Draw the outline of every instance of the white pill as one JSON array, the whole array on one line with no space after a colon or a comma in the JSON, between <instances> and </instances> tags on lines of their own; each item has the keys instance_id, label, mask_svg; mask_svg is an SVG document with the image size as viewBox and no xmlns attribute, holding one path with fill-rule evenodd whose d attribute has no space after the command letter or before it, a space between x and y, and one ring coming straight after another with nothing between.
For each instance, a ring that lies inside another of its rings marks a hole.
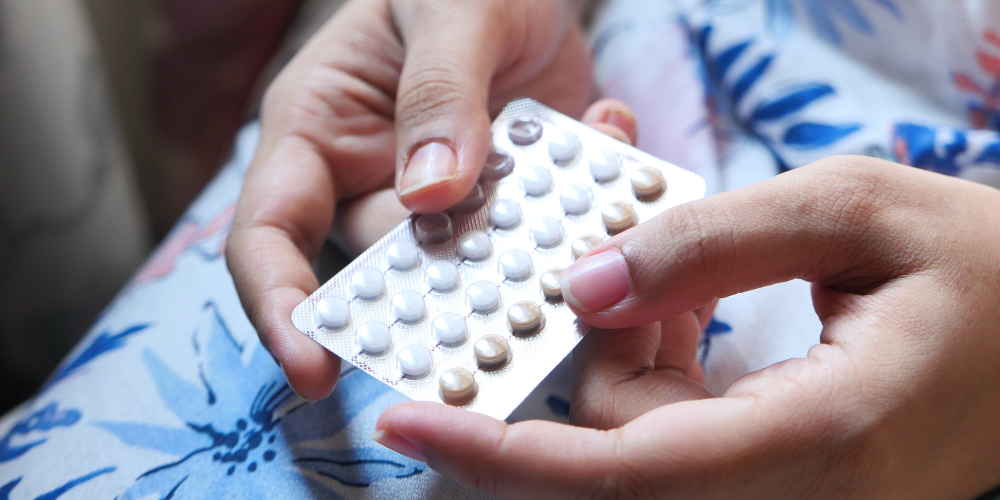
<instances>
[{"instance_id":1,"label":"white pill","mask_svg":"<svg viewBox=\"0 0 1000 500\"><path fill-rule=\"evenodd\" d=\"M396 319L405 322L415 322L422 319L426 311L423 296L416 292L411 290L405 290L394 295L390 301L391 312Z\"/></svg>"},{"instance_id":2,"label":"white pill","mask_svg":"<svg viewBox=\"0 0 1000 500\"><path fill-rule=\"evenodd\" d=\"M471 308L478 313L485 314L494 311L499 307L501 299L498 287L493 283L486 281L481 281L471 284L467 290L467 297Z\"/></svg>"},{"instance_id":3,"label":"white pill","mask_svg":"<svg viewBox=\"0 0 1000 500\"><path fill-rule=\"evenodd\" d=\"M468 330L465 318L456 313L448 312L440 315L434 319L431 325L432 332L435 338L440 342L445 344L454 345L464 342L468 336Z\"/></svg>"},{"instance_id":4,"label":"white pill","mask_svg":"<svg viewBox=\"0 0 1000 500\"><path fill-rule=\"evenodd\" d=\"M591 209L593 202L592 192L586 185L575 183L564 187L560 192L560 201L566 213L572 215L580 215L586 213Z\"/></svg>"},{"instance_id":5,"label":"white pill","mask_svg":"<svg viewBox=\"0 0 1000 500\"><path fill-rule=\"evenodd\" d=\"M493 203L490 209L490 221L497 227L503 229L511 228L517 226L522 221L522 210L520 206L516 201L509 199L500 199Z\"/></svg>"},{"instance_id":6,"label":"white pill","mask_svg":"<svg viewBox=\"0 0 1000 500\"><path fill-rule=\"evenodd\" d=\"M464 234L458 239L457 248L458 254L463 258L475 261L482 260L490 256L492 252L492 244L487 234L482 231L471 231Z\"/></svg>"},{"instance_id":7,"label":"white pill","mask_svg":"<svg viewBox=\"0 0 1000 500\"><path fill-rule=\"evenodd\" d=\"M427 244L437 244L448 240L453 236L454 231L450 217L446 213L436 213L425 214L418 217L415 222L415 234L419 242Z\"/></svg>"},{"instance_id":8,"label":"white pill","mask_svg":"<svg viewBox=\"0 0 1000 500\"><path fill-rule=\"evenodd\" d=\"M562 131L553 134L549 141L548 150L550 157L557 163L568 163L575 159L579 154L582 148L580 140L575 133L568 131Z\"/></svg>"},{"instance_id":9,"label":"white pill","mask_svg":"<svg viewBox=\"0 0 1000 500\"><path fill-rule=\"evenodd\" d=\"M604 150L597 153L594 158L590 161L590 173L597 182L609 182L615 180L621 175L622 169L622 162L618 154L611 150Z\"/></svg>"},{"instance_id":10,"label":"white pill","mask_svg":"<svg viewBox=\"0 0 1000 500\"><path fill-rule=\"evenodd\" d=\"M392 268L399 270L407 270L416 266L419 261L419 254L418 247L412 241L406 240L401 240L393 243L387 248L386 253L387 261Z\"/></svg>"},{"instance_id":11,"label":"white pill","mask_svg":"<svg viewBox=\"0 0 1000 500\"><path fill-rule=\"evenodd\" d=\"M499 261L503 275L508 279L516 281L525 279L531 275L533 270L533 266L531 257L529 253L520 249L513 249L505 252L500 256Z\"/></svg>"},{"instance_id":12,"label":"white pill","mask_svg":"<svg viewBox=\"0 0 1000 500\"><path fill-rule=\"evenodd\" d=\"M559 220L550 216L544 216L537 219L531 224L529 229L532 237L537 245L543 247L552 247L562 243L564 236L564 230Z\"/></svg>"},{"instance_id":13,"label":"white pill","mask_svg":"<svg viewBox=\"0 0 1000 500\"><path fill-rule=\"evenodd\" d=\"M447 261L435 261L428 265L426 272L428 285L433 289L439 291L447 291L453 289L458 283L459 278L458 271L455 265Z\"/></svg>"},{"instance_id":14,"label":"white pill","mask_svg":"<svg viewBox=\"0 0 1000 500\"><path fill-rule=\"evenodd\" d=\"M388 350L391 345L391 336L388 326L383 323L376 321L371 321L360 326L357 330L356 340L359 346L367 353L371 355L376 355L381 354Z\"/></svg>"},{"instance_id":15,"label":"white pill","mask_svg":"<svg viewBox=\"0 0 1000 500\"><path fill-rule=\"evenodd\" d=\"M508 133L509 137L514 144L521 145L529 145L535 142L541 137L542 131L542 125L535 117L523 117L515 120L508 125Z\"/></svg>"},{"instance_id":16,"label":"white pill","mask_svg":"<svg viewBox=\"0 0 1000 500\"><path fill-rule=\"evenodd\" d=\"M542 196L551 190L553 183L553 178L551 172L545 167L537 165L533 165L526 168L521 174L521 183L524 188L526 193L531 196Z\"/></svg>"},{"instance_id":17,"label":"white pill","mask_svg":"<svg viewBox=\"0 0 1000 500\"><path fill-rule=\"evenodd\" d=\"M369 300L378 298L384 293L385 289L384 277L380 271L370 268L361 268L352 275L350 289L353 294L363 299Z\"/></svg>"},{"instance_id":18,"label":"white pill","mask_svg":"<svg viewBox=\"0 0 1000 500\"><path fill-rule=\"evenodd\" d=\"M322 326L333 329L339 329L345 327L350 321L350 312L349 303L345 300L339 297L330 296L322 299L317 303L316 313L318 321Z\"/></svg>"},{"instance_id":19,"label":"white pill","mask_svg":"<svg viewBox=\"0 0 1000 500\"><path fill-rule=\"evenodd\" d=\"M408 378L422 378L432 371L433 367L433 360L431 351L425 347L420 345L409 345L401 350L397 355L397 359L399 364L400 369L404 376Z\"/></svg>"}]
</instances>

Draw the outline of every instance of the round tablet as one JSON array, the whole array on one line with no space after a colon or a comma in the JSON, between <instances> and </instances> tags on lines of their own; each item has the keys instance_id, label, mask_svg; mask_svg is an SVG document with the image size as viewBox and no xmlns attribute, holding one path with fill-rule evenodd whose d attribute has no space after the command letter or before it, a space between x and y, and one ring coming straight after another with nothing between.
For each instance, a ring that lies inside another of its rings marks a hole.
<instances>
[{"instance_id":1,"label":"round tablet","mask_svg":"<svg viewBox=\"0 0 1000 500\"><path fill-rule=\"evenodd\" d=\"M385 292L385 285L384 278L381 272L372 268L361 268L352 275L350 286L351 293L365 300L371 300L379 297Z\"/></svg>"},{"instance_id":2,"label":"round tablet","mask_svg":"<svg viewBox=\"0 0 1000 500\"><path fill-rule=\"evenodd\" d=\"M631 182L634 193L639 200L646 201L654 200L663 194L666 189L666 181L661 171L655 167L645 166L635 171L631 177Z\"/></svg>"},{"instance_id":3,"label":"round tablet","mask_svg":"<svg viewBox=\"0 0 1000 500\"><path fill-rule=\"evenodd\" d=\"M447 291L451 290L457 286L459 280L459 276L457 268L453 263L446 261L436 261L429 264L426 270L427 281L429 286L433 289L439 291Z\"/></svg>"},{"instance_id":4,"label":"round tablet","mask_svg":"<svg viewBox=\"0 0 1000 500\"><path fill-rule=\"evenodd\" d=\"M416 266L419 261L419 252L416 244L408 240L400 240L390 244L386 251L387 261L392 268L399 270L407 270Z\"/></svg>"},{"instance_id":5,"label":"round tablet","mask_svg":"<svg viewBox=\"0 0 1000 500\"><path fill-rule=\"evenodd\" d=\"M486 314L492 312L500 305L501 297L498 287L493 283L486 281L478 281L469 286L467 290L467 296L470 307L476 312L482 314Z\"/></svg>"},{"instance_id":6,"label":"round tablet","mask_svg":"<svg viewBox=\"0 0 1000 500\"><path fill-rule=\"evenodd\" d=\"M550 216L544 216L535 220L531 225L529 229L532 237L537 245L541 247L551 247L559 245L563 241L564 235L564 230L562 225L558 219Z\"/></svg>"},{"instance_id":7,"label":"round tablet","mask_svg":"<svg viewBox=\"0 0 1000 500\"><path fill-rule=\"evenodd\" d=\"M546 167L535 165L526 168L521 174L521 183L526 193L530 196L541 196L547 193L552 188L553 182L553 178L551 173Z\"/></svg>"},{"instance_id":8,"label":"round tablet","mask_svg":"<svg viewBox=\"0 0 1000 500\"><path fill-rule=\"evenodd\" d=\"M638 223L638 217L632 206L628 203L619 201L620 202L613 202L605 206L602 211L602 219L609 234L616 234L626 230L634 226Z\"/></svg>"},{"instance_id":9,"label":"round tablet","mask_svg":"<svg viewBox=\"0 0 1000 500\"><path fill-rule=\"evenodd\" d=\"M426 310L423 296L415 291L409 290L404 290L394 295L390 301L391 314L397 319L404 322L417 322L423 318Z\"/></svg>"},{"instance_id":10,"label":"round tablet","mask_svg":"<svg viewBox=\"0 0 1000 500\"><path fill-rule=\"evenodd\" d=\"M452 211L459 213L468 213L476 211L485 204L486 198L483 189L479 184L475 184L471 192L461 201L452 207Z\"/></svg>"},{"instance_id":11,"label":"round tablet","mask_svg":"<svg viewBox=\"0 0 1000 500\"><path fill-rule=\"evenodd\" d=\"M591 190L588 186L577 183L566 185L560 192L560 201L565 212L571 215L580 215L589 211L592 206L592 194Z\"/></svg>"},{"instance_id":12,"label":"round tablet","mask_svg":"<svg viewBox=\"0 0 1000 500\"><path fill-rule=\"evenodd\" d=\"M358 344L368 355L378 355L383 353L388 350L391 345L391 337L388 326L383 323L376 321L371 321L362 325L357 329L356 338Z\"/></svg>"},{"instance_id":13,"label":"round tablet","mask_svg":"<svg viewBox=\"0 0 1000 500\"><path fill-rule=\"evenodd\" d=\"M316 310L317 319L322 326L332 329L339 329L345 327L350 321L350 312L349 303L340 297L329 296L322 299L317 303Z\"/></svg>"},{"instance_id":14,"label":"round tablet","mask_svg":"<svg viewBox=\"0 0 1000 500\"><path fill-rule=\"evenodd\" d=\"M532 302L525 301L514 304L508 311L507 315L508 325L512 333L516 336L530 336L538 333L544 327L544 316L540 306Z\"/></svg>"},{"instance_id":15,"label":"round tablet","mask_svg":"<svg viewBox=\"0 0 1000 500\"><path fill-rule=\"evenodd\" d=\"M409 345L400 350L397 355L397 359L401 372L406 378L417 379L424 377L433 370L433 359L431 351L427 348L421 345Z\"/></svg>"},{"instance_id":16,"label":"round tablet","mask_svg":"<svg viewBox=\"0 0 1000 500\"><path fill-rule=\"evenodd\" d=\"M540 287L547 300L557 301L562 299L561 280L563 272L563 269L552 269L542 274L540 278Z\"/></svg>"},{"instance_id":17,"label":"round tablet","mask_svg":"<svg viewBox=\"0 0 1000 500\"><path fill-rule=\"evenodd\" d=\"M421 215L415 220L415 233L418 241L422 243L431 244L441 243L450 239L453 235L454 231L450 217L446 214L441 212Z\"/></svg>"},{"instance_id":18,"label":"round tablet","mask_svg":"<svg viewBox=\"0 0 1000 500\"><path fill-rule=\"evenodd\" d=\"M490 256L492 252L492 244L488 235L482 231L470 231L460 236L457 243L457 251L460 257L475 261L482 260Z\"/></svg>"},{"instance_id":19,"label":"round tablet","mask_svg":"<svg viewBox=\"0 0 1000 500\"><path fill-rule=\"evenodd\" d=\"M522 219L522 210L520 206L516 201L509 199L501 199L494 202L490 209L490 220L492 224L501 229L508 229L519 225Z\"/></svg>"},{"instance_id":20,"label":"round tablet","mask_svg":"<svg viewBox=\"0 0 1000 500\"><path fill-rule=\"evenodd\" d=\"M466 404L474 399L478 390L478 385L474 377L474 374L465 368L455 367L444 372L439 379L439 389L442 400L449 405L458 406Z\"/></svg>"},{"instance_id":21,"label":"round tablet","mask_svg":"<svg viewBox=\"0 0 1000 500\"><path fill-rule=\"evenodd\" d=\"M504 367L509 363L511 356L511 352L509 344L505 338L499 335L493 334L488 334L478 339L474 345L474 356L479 367L484 370L495 370Z\"/></svg>"},{"instance_id":22,"label":"round tablet","mask_svg":"<svg viewBox=\"0 0 1000 500\"><path fill-rule=\"evenodd\" d=\"M439 342L449 345L456 345L465 341L468 335L468 330L465 318L459 314L448 312L440 315L434 319L431 325L431 329L434 336Z\"/></svg>"},{"instance_id":23,"label":"round tablet","mask_svg":"<svg viewBox=\"0 0 1000 500\"><path fill-rule=\"evenodd\" d=\"M528 278L531 274L533 270L533 265L531 257L527 251L520 249L513 249L507 251L500 255L499 262L503 275L508 279L515 281L519 281Z\"/></svg>"},{"instance_id":24,"label":"round tablet","mask_svg":"<svg viewBox=\"0 0 1000 500\"><path fill-rule=\"evenodd\" d=\"M508 134L511 141L515 144L523 146L532 144L538 140L542 134L542 125L535 117L523 117L514 120L508 126Z\"/></svg>"},{"instance_id":25,"label":"round tablet","mask_svg":"<svg viewBox=\"0 0 1000 500\"><path fill-rule=\"evenodd\" d=\"M483 168L481 175L481 179L492 180L497 180L507 176L514 170L515 163L512 157L505 151L497 149L489 154Z\"/></svg>"},{"instance_id":26,"label":"round tablet","mask_svg":"<svg viewBox=\"0 0 1000 500\"><path fill-rule=\"evenodd\" d=\"M580 153L582 146L579 138L575 133L568 131L563 131L553 134L549 141L548 150L550 156L555 163L568 163L575 159Z\"/></svg>"},{"instance_id":27,"label":"round tablet","mask_svg":"<svg viewBox=\"0 0 1000 500\"><path fill-rule=\"evenodd\" d=\"M584 235L574 240L571 245L571 253L574 260L577 260L596 246L603 242L601 238L595 235Z\"/></svg>"},{"instance_id":28,"label":"round tablet","mask_svg":"<svg viewBox=\"0 0 1000 500\"><path fill-rule=\"evenodd\" d=\"M593 178L598 182L609 182L615 180L621 175L622 167L622 162L620 157L615 151L609 150L604 150L597 153L594 158L590 161L590 172Z\"/></svg>"}]
</instances>

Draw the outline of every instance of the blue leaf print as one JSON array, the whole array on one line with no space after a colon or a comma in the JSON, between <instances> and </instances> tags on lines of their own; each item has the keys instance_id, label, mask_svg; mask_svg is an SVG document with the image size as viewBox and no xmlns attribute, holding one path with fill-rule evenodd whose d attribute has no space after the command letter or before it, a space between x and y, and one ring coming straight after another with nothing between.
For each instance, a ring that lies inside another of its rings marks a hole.
<instances>
[{"instance_id":1,"label":"blue leaf print","mask_svg":"<svg viewBox=\"0 0 1000 500\"><path fill-rule=\"evenodd\" d=\"M791 31L794 25L795 20L791 3L791 0L767 0L767 12L771 28L775 33L779 39L784 39Z\"/></svg>"},{"instance_id":2,"label":"blue leaf print","mask_svg":"<svg viewBox=\"0 0 1000 500\"><path fill-rule=\"evenodd\" d=\"M948 175L956 175L960 169L957 158L968 149L968 140L965 132L948 130L950 142L939 140L937 130L923 125L906 123L896 124L894 132L894 143L898 151L902 147L902 157L898 157L897 161L916 167ZM987 148L984 155L990 150Z\"/></svg>"},{"instance_id":3,"label":"blue leaf print","mask_svg":"<svg viewBox=\"0 0 1000 500\"><path fill-rule=\"evenodd\" d=\"M712 339L717 336L726 334L732 332L733 330L731 326L723 322L718 320L713 316L703 335L702 339L699 343L699 347L701 348L700 363L704 365L711 348Z\"/></svg>"},{"instance_id":4,"label":"blue leaf print","mask_svg":"<svg viewBox=\"0 0 1000 500\"><path fill-rule=\"evenodd\" d=\"M101 475L107 474L115 471L116 467L108 467L93 472L70 481L56 489L44 494L38 496L33 500L55 500L73 488L92 479ZM9 500L10 494L23 478L18 478L10 482L0 488L0 500Z\"/></svg>"},{"instance_id":5,"label":"blue leaf print","mask_svg":"<svg viewBox=\"0 0 1000 500\"><path fill-rule=\"evenodd\" d=\"M48 438L43 438L16 446L12 446L13 439L18 436L26 436L34 432L45 432L58 427L68 427L77 423L81 418L81 414L78 410L70 409L59 411L57 403L51 403L46 407L19 421L0 440L0 464L19 457L31 449L46 442Z\"/></svg>"},{"instance_id":6,"label":"blue leaf print","mask_svg":"<svg viewBox=\"0 0 1000 500\"><path fill-rule=\"evenodd\" d=\"M871 0L874 2L882 6L896 17L897 20L902 20L903 16L899 8L890 0Z\"/></svg>"},{"instance_id":7,"label":"blue leaf print","mask_svg":"<svg viewBox=\"0 0 1000 500\"><path fill-rule=\"evenodd\" d=\"M773 60L774 55L768 55L763 57L752 67L743 74L737 81L733 87L732 94L732 101L734 107L738 105L745 95L748 90L754 85L767 70Z\"/></svg>"},{"instance_id":8,"label":"blue leaf print","mask_svg":"<svg viewBox=\"0 0 1000 500\"><path fill-rule=\"evenodd\" d=\"M118 349L124 346L127 338L147 328L150 324L142 324L129 327L115 335L109 331L105 331L100 334L79 354L64 364L42 388L43 392L58 382L78 372L82 367L96 358L111 351Z\"/></svg>"},{"instance_id":9,"label":"blue leaf print","mask_svg":"<svg viewBox=\"0 0 1000 500\"><path fill-rule=\"evenodd\" d=\"M546 398L545 403L549 408L553 414L561 416L568 416L570 409L570 403L554 395L550 395Z\"/></svg>"},{"instance_id":10,"label":"blue leaf print","mask_svg":"<svg viewBox=\"0 0 1000 500\"><path fill-rule=\"evenodd\" d=\"M365 487L384 479L411 477L424 471L423 467L415 466L417 462L404 462L397 460L378 449L370 448L362 448L351 450L344 450L337 452L323 450L315 456L307 456L294 459L295 464L318 474L336 480L344 485Z\"/></svg>"},{"instance_id":11,"label":"blue leaf print","mask_svg":"<svg viewBox=\"0 0 1000 500\"><path fill-rule=\"evenodd\" d=\"M834 19L841 19L859 32L869 35L874 34L875 30L871 22L858 5L856 0L795 0L804 13L815 30L821 37L837 45L841 43L842 39ZM784 39L791 30L795 23L795 8L792 0L767 0L767 7L768 21L772 31L776 34L779 39ZM902 13L892 0L868 0L887 10L898 20L902 20Z\"/></svg>"},{"instance_id":12,"label":"blue leaf print","mask_svg":"<svg viewBox=\"0 0 1000 500\"><path fill-rule=\"evenodd\" d=\"M857 6L850 0L826 0L827 4L837 13L855 27L857 30L867 34L874 33L871 25Z\"/></svg>"},{"instance_id":13,"label":"blue leaf print","mask_svg":"<svg viewBox=\"0 0 1000 500\"><path fill-rule=\"evenodd\" d=\"M1000 142L994 142L985 147L982 152L976 160L977 163L991 163L995 165L1000 164Z\"/></svg>"},{"instance_id":14,"label":"blue leaf print","mask_svg":"<svg viewBox=\"0 0 1000 500\"><path fill-rule=\"evenodd\" d=\"M811 83L792 90L781 97L771 101L766 101L759 104L752 114L750 120L754 122L770 121L786 117L802 109L813 102L821 98L836 93L831 86L825 84Z\"/></svg>"},{"instance_id":15,"label":"blue leaf print","mask_svg":"<svg viewBox=\"0 0 1000 500\"><path fill-rule=\"evenodd\" d=\"M806 122L791 126L784 135L783 142L788 146L804 150L819 148L829 145L860 129L862 125L856 124L834 125Z\"/></svg>"},{"instance_id":16,"label":"blue leaf print","mask_svg":"<svg viewBox=\"0 0 1000 500\"><path fill-rule=\"evenodd\" d=\"M717 76L720 80L724 79L732 65L754 41L750 40L745 42L737 44L723 51L716 59L714 64Z\"/></svg>"}]
</instances>

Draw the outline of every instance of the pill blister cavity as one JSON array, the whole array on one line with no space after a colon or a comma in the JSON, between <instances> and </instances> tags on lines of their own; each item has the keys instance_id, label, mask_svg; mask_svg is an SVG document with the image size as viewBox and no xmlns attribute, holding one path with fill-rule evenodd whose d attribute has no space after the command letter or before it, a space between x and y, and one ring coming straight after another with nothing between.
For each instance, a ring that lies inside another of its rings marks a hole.
<instances>
[{"instance_id":1,"label":"pill blister cavity","mask_svg":"<svg viewBox=\"0 0 1000 500\"><path fill-rule=\"evenodd\" d=\"M576 260L604 241L599 236L593 235L585 235L575 239L571 245L571 253L574 261Z\"/></svg>"},{"instance_id":2,"label":"pill blister cavity","mask_svg":"<svg viewBox=\"0 0 1000 500\"><path fill-rule=\"evenodd\" d=\"M501 199L495 201L491 207L489 214L491 223L498 228L503 229L509 229L515 227L520 224L523 216L520 204L513 200L509 199Z\"/></svg>"},{"instance_id":3,"label":"pill blister cavity","mask_svg":"<svg viewBox=\"0 0 1000 500\"><path fill-rule=\"evenodd\" d=\"M635 196L642 201L652 201L660 197L666 191L666 181L661 171L654 167L646 166L640 168L633 173L631 177L631 183Z\"/></svg>"},{"instance_id":4,"label":"pill blister cavity","mask_svg":"<svg viewBox=\"0 0 1000 500\"><path fill-rule=\"evenodd\" d=\"M429 264L426 270L427 283L434 291L445 292L453 289L459 284L459 276L457 268L453 263L446 261L436 261Z\"/></svg>"},{"instance_id":5,"label":"pill blister cavity","mask_svg":"<svg viewBox=\"0 0 1000 500\"><path fill-rule=\"evenodd\" d=\"M593 202L593 195L591 190L588 186L579 183L575 183L566 186L561 190L559 195L561 204L565 212L570 215L581 215L586 213L592 208Z\"/></svg>"},{"instance_id":6,"label":"pill blister cavity","mask_svg":"<svg viewBox=\"0 0 1000 500\"><path fill-rule=\"evenodd\" d=\"M544 326L544 315L539 305L532 302L524 301L516 303L508 309L507 318L508 322L508 326L513 334L520 337L531 336L539 333Z\"/></svg>"},{"instance_id":7,"label":"pill blister cavity","mask_svg":"<svg viewBox=\"0 0 1000 500\"><path fill-rule=\"evenodd\" d=\"M564 164L569 163L576 159L580 152L582 147L579 137L574 133L570 131L560 131L552 135L549 141L548 148L548 152L551 158L555 163Z\"/></svg>"},{"instance_id":8,"label":"pill blister cavity","mask_svg":"<svg viewBox=\"0 0 1000 500\"><path fill-rule=\"evenodd\" d=\"M473 373L466 369L461 367L455 367L444 372L439 379L439 393L443 401L447 404L455 406L461 406L469 403L476 397L478 390L478 386Z\"/></svg>"},{"instance_id":9,"label":"pill blister cavity","mask_svg":"<svg viewBox=\"0 0 1000 500\"><path fill-rule=\"evenodd\" d=\"M456 313L448 312L438 316L432 321L431 328L433 336L437 341L449 346L456 346L465 342L468 336L468 329L466 321L464 317Z\"/></svg>"},{"instance_id":10,"label":"pill blister cavity","mask_svg":"<svg viewBox=\"0 0 1000 500\"><path fill-rule=\"evenodd\" d=\"M610 203L602 209L602 219L608 233L612 235L622 232L638 224L638 217L632 205L626 202L619 201Z\"/></svg>"},{"instance_id":11,"label":"pill blister cavity","mask_svg":"<svg viewBox=\"0 0 1000 500\"><path fill-rule=\"evenodd\" d=\"M357 343L366 354L376 356L385 353L391 347L391 337L389 327L383 323L376 321L371 321L362 325L357 329L356 336Z\"/></svg>"},{"instance_id":12,"label":"pill blister cavity","mask_svg":"<svg viewBox=\"0 0 1000 500\"><path fill-rule=\"evenodd\" d=\"M553 178L549 169L543 166L533 165L528 167L522 172L520 177L521 183L527 195L536 197L545 195L550 191L553 185Z\"/></svg>"},{"instance_id":13,"label":"pill blister cavity","mask_svg":"<svg viewBox=\"0 0 1000 500\"><path fill-rule=\"evenodd\" d=\"M527 251L520 249L511 249L500 255L499 262L502 273L506 279L514 281L520 281L528 278L533 273L533 265L531 257Z\"/></svg>"},{"instance_id":14,"label":"pill blister cavity","mask_svg":"<svg viewBox=\"0 0 1000 500\"><path fill-rule=\"evenodd\" d=\"M475 359L479 368L487 371L500 369L507 365L510 361L512 356L509 343L504 337L494 334L489 334L480 338L475 342L473 350Z\"/></svg>"},{"instance_id":15,"label":"pill blister cavity","mask_svg":"<svg viewBox=\"0 0 1000 500\"><path fill-rule=\"evenodd\" d=\"M433 359L431 351L427 348L421 345L409 345L400 350L397 354L397 360L400 370L404 377L411 379L419 379L428 375L433 369Z\"/></svg>"},{"instance_id":16,"label":"pill blister cavity","mask_svg":"<svg viewBox=\"0 0 1000 500\"><path fill-rule=\"evenodd\" d=\"M470 308L475 312L481 314L487 314L494 311L499 307L501 300L500 292L497 286L491 282L485 281L478 281L469 286L466 294Z\"/></svg>"},{"instance_id":17,"label":"pill blister cavity","mask_svg":"<svg viewBox=\"0 0 1000 500\"><path fill-rule=\"evenodd\" d=\"M372 268L363 268L358 270L352 275L350 289L353 294L362 299L371 300L379 298L385 291L385 283L383 275L380 271Z\"/></svg>"},{"instance_id":18,"label":"pill blister cavity","mask_svg":"<svg viewBox=\"0 0 1000 500\"><path fill-rule=\"evenodd\" d=\"M559 245L563 241L565 232L563 227L560 221L554 217L550 216L544 216L537 219L531 224L529 229L532 237L538 247L549 248Z\"/></svg>"},{"instance_id":19,"label":"pill blister cavity","mask_svg":"<svg viewBox=\"0 0 1000 500\"><path fill-rule=\"evenodd\" d=\"M318 301L316 309L317 319L320 324L324 327L336 330L344 327L348 325L350 321L350 312L349 303L345 300L339 297L333 296L329 296Z\"/></svg>"},{"instance_id":20,"label":"pill blister cavity","mask_svg":"<svg viewBox=\"0 0 1000 500\"><path fill-rule=\"evenodd\" d=\"M530 145L538 141L542 134L542 126L538 119L534 117L522 117L514 120L508 125L508 136L513 143L522 146Z\"/></svg>"},{"instance_id":21,"label":"pill blister cavity","mask_svg":"<svg viewBox=\"0 0 1000 500\"><path fill-rule=\"evenodd\" d=\"M553 302L561 301L562 299L561 278L562 280L563 269L551 269L542 274L539 281L541 290L546 299Z\"/></svg>"},{"instance_id":22,"label":"pill blister cavity","mask_svg":"<svg viewBox=\"0 0 1000 500\"><path fill-rule=\"evenodd\" d=\"M468 195L458 203L452 207L452 211L458 213L470 213L476 211L485 204L486 199L485 194L481 185L476 184Z\"/></svg>"},{"instance_id":23,"label":"pill blister cavity","mask_svg":"<svg viewBox=\"0 0 1000 500\"><path fill-rule=\"evenodd\" d=\"M507 176L513 171L515 164L514 159L505 151L497 149L489 154L483 168L481 174L481 178L487 180L498 180Z\"/></svg>"},{"instance_id":24,"label":"pill blister cavity","mask_svg":"<svg viewBox=\"0 0 1000 500\"><path fill-rule=\"evenodd\" d=\"M439 212L421 215L415 220L415 234L418 241L427 244L436 244L444 242L450 239L454 235L454 231L451 219L447 214Z\"/></svg>"},{"instance_id":25,"label":"pill blister cavity","mask_svg":"<svg viewBox=\"0 0 1000 500\"><path fill-rule=\"evenodd\" d=\"M488 235L482 231L470 231L459 237L457 247L458 254L461 258L477 261L485 259L491 255L492 251L492 244Z\"/></svg>"},{"instance_id":26,"label":"pill blister cavity","mask_svg":"<svg viewBox=\"0 0 1000 500\"><path fill-rule=\"evenodd\" d=\"M401 271L412 269L419 263L419 250L415 243L409 240L400 240L389 245L386 251L386 257L387 261L392 268Z\"/></svg>"},{"instance_id":27,"label":"pill blister cavity","mask_svg":"<svg viewBox=\"0 0 1000 500\"><path fill-rule=\"evenodd\" d=\"M390 301L390 306L393 317L400 321L410 323L417 322L423 319L426 312L426 308L423 296L415 291L409 290L404 290L394 295Z\"/></svg>"},{"instance_id":28,"label":"pill blister cavity","mask_svg":"<svg viewBox=\"0 0 1000 500\"><path fill-rule=\"evenodd\" d=\"M594 158L590 160L590 172L595 181L602 183L610 182L616 180L621 174L623 168L621 159L615 151L609 150L604 150L597 153Z\"/></svg>"}]
</instances>

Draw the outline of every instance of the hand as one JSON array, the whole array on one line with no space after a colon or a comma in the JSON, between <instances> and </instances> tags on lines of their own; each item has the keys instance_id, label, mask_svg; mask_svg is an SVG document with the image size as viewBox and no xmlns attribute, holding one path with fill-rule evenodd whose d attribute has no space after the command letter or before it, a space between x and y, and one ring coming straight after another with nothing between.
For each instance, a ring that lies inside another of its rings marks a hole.
<instances>
[{"instance_id":1,"label":"hand","mask_svg":"<svg viewBox=\"0 0 1000 500\"><path fill-rule=\"evenodd\" d=\"M263 342L282 367L293 389L306 399L317 400L329 395L339 374L339 359L292 327L291 310L319 286L310 265L336 219L341 239L354 252L364 249L405 218L409 212L439 212L464 198L476 181L490 147L489 118L513 97L530 96L572 116L580 116L593 91L588 52L576 20L577 0L498 0L413 2L401 0L354 0L344 6L279 75L267 92L262 109L262 137L246 179L227 245L227 262L245 310Z\"/></svg>"},{"instance_id":2,"label":"hand","mask_svg":"<svg viewBox=\"0 0 1000 500\"><path fill-rule=\"evenodd\" d=\"M487 417L434 403L402 403L387 410L376 425L378 442L423 460L443 474L505 498L971 498L1000 483L1000 426L995 425L1000 406L1000 215L1000 192L984 186L870 158L837 156L748 187L679 206L604 243L565 271L563 288L567 301L586 323L618 331L592 331L574 356L580 363L573 421L607 431L536 421L509 425ZM687 312L728 295L795 278L812 281L814 305L824 326L820 343L803 359L792 359L740 378L722 397L713 398L690 378L691 342L699 329Z\"/></svg>"}]
</instances>

